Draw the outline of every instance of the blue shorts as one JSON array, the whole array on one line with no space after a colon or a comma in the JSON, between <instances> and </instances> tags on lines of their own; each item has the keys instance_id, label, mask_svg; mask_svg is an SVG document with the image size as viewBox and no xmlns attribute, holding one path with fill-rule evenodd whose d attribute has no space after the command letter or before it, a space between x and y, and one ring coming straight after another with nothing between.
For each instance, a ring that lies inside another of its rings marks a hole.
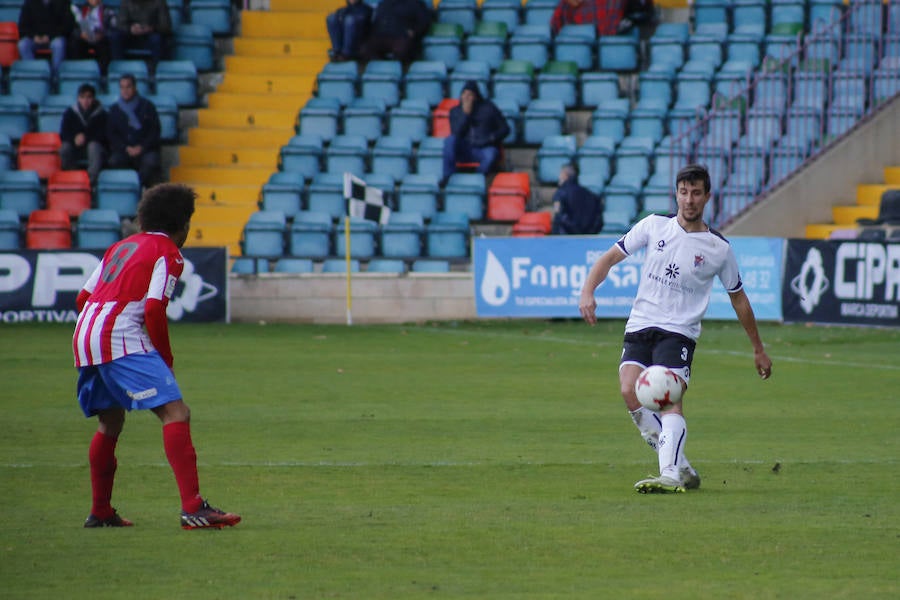
<instances>
[{"instance_id":1,"label":"blue shorts","mask_svg":"<svg viewBox=\"0 0 900 600\"><path fill-rule=\"evenodd\" d=\"M77 387L78 401L86 417L91 417L102 411L115 408L134 409L151 409L181 399L181 393L173 373L155 350L149 353L132 354L107 363L79 368Z\"/></svg>"}]
</instances>

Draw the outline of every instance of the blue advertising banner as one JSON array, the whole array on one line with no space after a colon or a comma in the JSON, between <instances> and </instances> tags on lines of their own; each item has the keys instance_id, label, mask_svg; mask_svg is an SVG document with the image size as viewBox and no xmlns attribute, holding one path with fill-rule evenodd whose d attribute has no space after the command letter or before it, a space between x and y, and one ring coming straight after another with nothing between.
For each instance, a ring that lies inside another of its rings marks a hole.
<instances>
[{"instance_id":1,"label":"blue advertising banner","mask_svg":"<svg viewBox=\"0 0 900 600\"><path fill-rule=\"evenodd\" d=\"M81 250L47 251L22 250L14 252L0 252L0 324L27 322L72 322L76 321L75 300L79 291L102 257L103 250ZM227 259L226 248L217 248L186 248L182 250L185 260L185 267L166 312L172 321L198 322L227 321Z\"/></svg>"},{"instance_id":2,"label":"blue advertising banner","mask_svg":"<svg viewBox=\"0 0 900 600\"><path fill-rule=\"evenodd\" d=\"M477 316L490 317L579 318L578 302L581 289L591 266L619 238L612 236L549 236L541 238L475 238L473 246L473 264ZM738 260L746 290L759 320L781 320L781 287L784 240L775 238L736 238L730 240ZM615 265L595 294L599 318L627 318L636 293L644 256L643 250ZM720 283L716 282L707 315L711 319L736 319L730 302Z\"/></svg>"}]
</instances>

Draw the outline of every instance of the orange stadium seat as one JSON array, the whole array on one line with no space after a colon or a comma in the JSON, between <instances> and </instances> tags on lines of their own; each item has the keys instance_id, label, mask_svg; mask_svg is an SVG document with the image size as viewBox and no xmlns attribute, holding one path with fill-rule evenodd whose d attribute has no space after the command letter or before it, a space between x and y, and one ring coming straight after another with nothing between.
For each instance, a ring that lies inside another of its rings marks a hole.
<instances>
[{"instance_id":1,"label":"orange stadium seat","mask_svg":"<svg viewBox=\"0 0 900 600\"><path fill-rule=\"evenodd\" d=\"M492 182L488 190L487 216L489 220L504 221L516 221L524 214L527 202L530 197L530 182L528 173L522 172L504 173L498 173Z\"/></svg>"},{"instance_id":2,"label":"orange stadium seat","mask_svg":"<svg viewBox=\"0 0 900 600\"><path fill-rule=\"evenodd\" d=\"M92 199L90 182L87 172L83 170L59 171L52 174L49 178L47 189L47 208L63 210L71 217L77 217L85 210L91 208Z\"/></svg>"},{"instance_id":3,"label":"orange stadium seat","mask_svg":"<svg viewBox=\"0 0 900 600\"><path fill-rule=\"evenodd\" d=\"M513 226L512 231L513 237L538 237L546 235L550 233L552 228L552 213L545 211L539 212L525 212Z\"/></svg>"},{"instance_id":4,"label":"orange stadium seat","mask_svg":"<svg viewBox=\"0 0 900 600\"><path fill-rule=\"evenodd\" d=\"M71 224L69 216L64 210L40 209L30 213L26 227L26 249L67 249L72 247L72 235Z\"/></svg>"},{"instance_id":5,"label":"orange stadium seat","mask_svg":"<svg viewBox=\"0 0 900 600\"><path fill-rule=\"evenodd\" d=\"M52 174L61 169L61 165L59 152L61 144L59 134L55 132L29 132L22 135L18 151L18 170L36 170L41 180L47 180Z\"/></svg>"}]
</instances>

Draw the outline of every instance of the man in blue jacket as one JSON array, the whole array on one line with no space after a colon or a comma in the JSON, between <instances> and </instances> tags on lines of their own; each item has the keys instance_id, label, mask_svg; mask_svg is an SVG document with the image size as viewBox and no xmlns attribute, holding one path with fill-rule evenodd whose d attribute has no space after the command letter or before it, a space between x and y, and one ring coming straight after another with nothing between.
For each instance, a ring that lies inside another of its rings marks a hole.
<instances>
[{"instance_id":1,"label":"man in blue jacket","mask_svg":"<svg viewBox=\"0 0 900 600\"><path fill-rule=\"evenodd\" d=\"M509 134L510 130L507 120L494 103L482 97L477 82L472 79L465 83L460 95L460 103L450 110L449 117L451 133L445 140L443 151L443 184L455 172L457 163L478 162L477 173L486 174L490 172L499 158L502 141Z\"/></svg>"},{"instance_id":2,"label":"man in blue jacket","mask_svg":"<svg viewBox=\"0 0 900 600\"><path fill-rule=\"evenodd\" d=\"M62 143L60 150L61 166L63 170L78 170L80 160L87 160L87 171L92 185L96 185L97 178L104 165L107 153L106 144L106 110L96 98L96 91L93 85L84 82L78 89L76 102L65 110L61 118L60 137Z\"/></svg>"},{"instance_id":3,"label":"man in blue jacket","mask_svg":"<svg viewBox=\"0 0 900 600\"><path fill-rule=\"evenodd\" d=\"M139 95L136 88L136 80L133 74L123 74L119 81L120 98L109 108L107 120L107 136L110 148L109 168L131 168L137 170L144 187L150 187L161 180L160 132L161 125L155 105L149 100Z\"/></svg>"},{"instance_id":4,"label":"man in blue jacket","mask_svg":"<svg viewBox=\"0 0 900 600\"><path fill-rule=\"evenodd\" d=\"M577 182L577 168L571 164L566 164L560 169L559 186L553 197L554 215L551 233L557 235L562 234L579 235L599 233L604 225L603 211L604 205L602 198Z\"/></svg>"}]
</instances>

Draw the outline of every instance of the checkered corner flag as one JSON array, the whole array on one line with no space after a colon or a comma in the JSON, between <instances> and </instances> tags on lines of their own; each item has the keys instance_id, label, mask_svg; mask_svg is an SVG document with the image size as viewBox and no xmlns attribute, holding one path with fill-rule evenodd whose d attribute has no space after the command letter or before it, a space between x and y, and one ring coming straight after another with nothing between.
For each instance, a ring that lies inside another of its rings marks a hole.
<instances>
[{"instance_id":1,"label":"checkered corner flag","mask_svg":"<svg viewBox=\"0 0 900 600\"><path fill-rule=\"evenodd\" d=\"M348 214L352 217L363 218L384 225L388 222L391 211L385 204L382 190L367 185L364 181L353 175L345 172L343 181L344 195L348 203Z\"/></svg>"}]
</instances>

